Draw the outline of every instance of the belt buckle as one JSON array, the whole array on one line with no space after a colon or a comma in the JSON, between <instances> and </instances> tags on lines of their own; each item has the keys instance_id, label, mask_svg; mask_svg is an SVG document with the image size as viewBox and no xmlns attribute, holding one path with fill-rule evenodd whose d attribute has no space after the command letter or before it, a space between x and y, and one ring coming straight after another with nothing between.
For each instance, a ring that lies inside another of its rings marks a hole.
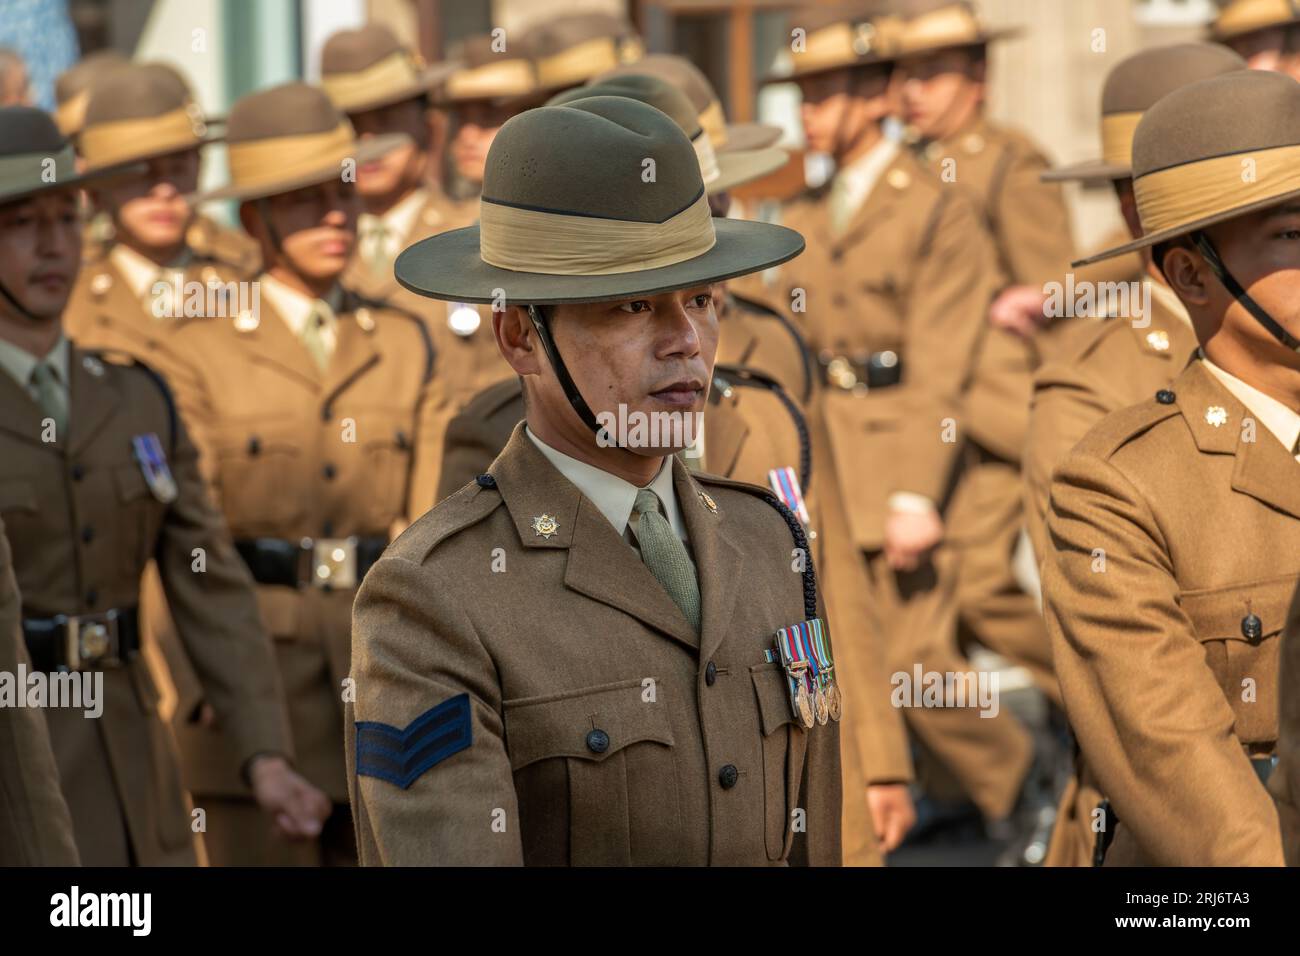
<instances>
[{"instance_id":1,"label":"belt buckle","mask_svg":"<svg viewBox=\"0 0 1300 956\"><path fill-rule=\"evenodd\" d=\"M64 662L70 670L79 671L94 667L112 666L122 664L117 610L111 610L102 614L65 616L63 620L65 641Z\"/></svg>"},{"instance_id":2,"label":"belt buckle","mask_svg":"<svg viewBox=\"0 0 1300 956\"><path fill-rule=\"evenodd\" d=\"M850 362L845 356L837 355L826 364L826 375L833 386L845 391L852 391L861 383L854 371Z\"/></svg>"},{"instance_id":3,"label":"belt buckle","mask_svg":"<svg viewBox=\"0 0 1300 956\"><path fill-rule=\"evenodd\" d=\"M327 590L336 588L343 589L354 588L357 584L357 553L358 537L353 536L346 538L305 539L304 544L310 547L311 561L311 582L313 586Z\"/></svg>"}]
</instances>

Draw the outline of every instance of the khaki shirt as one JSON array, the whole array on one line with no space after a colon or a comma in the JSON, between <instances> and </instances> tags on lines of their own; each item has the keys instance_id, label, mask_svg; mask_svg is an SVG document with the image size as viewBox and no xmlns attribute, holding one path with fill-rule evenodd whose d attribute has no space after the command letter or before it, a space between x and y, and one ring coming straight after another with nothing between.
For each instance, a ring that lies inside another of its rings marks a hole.
<instances>
[{"instance_id":1,"label":"khaki shirt","mask_svg":"<svg viewBox=\"0 0 1300 956\"><path fill-rule=\"evenodd\" d=\"M1177 377L1163 401L1152 399L1112 414L1094 428L1058 467L1052 482L1048 528L1052 551L1043 562L1045 613L1066 709L1086 762L1120 818L1107 861L1169 865L1277 865L1283 861L1277 811L1247 758L1272 754L1278 741L1278 640L1300 575L1300 464L1199 360ZM1252 637L1249 616L1258 617L1259 637Z\"/></svg>"},{"instance_id":2,"label":"khaki shirt","mask_svg":"<svg viewBox=\"0 0 1300 956\"><path fill-rule=\"evenodd\" d=\"M206 698L211 702L237 766L261 751L291 754L282 700L274 675L270 643L258 620L251 582L200 479L196 450L159 377L123 356L111 358L74 347L70 355L70 402L68 435L54 444L41 441L43 413L25 390L4 373L0 380L0 510L13 551L24 616L38 619L137 607L145 563L156 560L172 616ZM100 719L87 720L80 710L49 709L47 721L83 863L102 863L120 828L102 825L105 809L120 803L131 852L139 865L193 863L189 814L173 752L157 712L157 695L143 660L137 655L125 667L104 669L104 709ZM177 486L177 499L167 504L155 497L133 453L133 437L156 434ZM204 555L205 571L194 571L196 548Z\"/></svg>"},{"instance_id":3,"label":"khaki shirt","mask_svg":"<svg viewBox=\"0 0 1300 956\"><path fill-rule=\"evenodd\" d=\"M520 424L490 471L495 481L465 487L417 522L370 572L358 594L353 640L356 701L348 706L349 777L361 859L364 864L697 865L839 864L840 779L837 726L795 723L782 666L764 659L777 629L807 619L803 574L791 571L792 532L777 511L745 485L709 476L692 476L678 461L672 473L699 576L703 624L698 635L635 552L595 507L528 441ZM546 537L533 526L543 514L556 522Z\"/></svg>"}]
</instances>

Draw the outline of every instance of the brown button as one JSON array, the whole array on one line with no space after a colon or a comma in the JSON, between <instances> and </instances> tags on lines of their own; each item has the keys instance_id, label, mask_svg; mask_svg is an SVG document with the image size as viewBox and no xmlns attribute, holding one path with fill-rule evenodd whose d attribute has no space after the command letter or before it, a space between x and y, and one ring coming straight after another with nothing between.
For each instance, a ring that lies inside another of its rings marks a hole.
<instances>
[{"instance_id":1,"label":"brown button","mask_svg":"<svg viewBox=\"0 0 1300 956\"><path fill-rule=\"evenodd\" d=\"M708 686L713 686L716 680L717 670L715 663L711 661L706 665L705 676L705 681Z\"/></svg>"}]
</instances>

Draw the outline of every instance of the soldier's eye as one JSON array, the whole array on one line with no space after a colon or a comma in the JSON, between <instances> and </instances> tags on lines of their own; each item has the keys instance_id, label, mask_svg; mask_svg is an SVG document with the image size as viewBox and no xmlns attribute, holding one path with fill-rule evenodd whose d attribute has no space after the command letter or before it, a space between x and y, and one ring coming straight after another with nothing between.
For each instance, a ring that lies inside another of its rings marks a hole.
<instances>
[{"instance_id":1,"label":"soldier's eye","mask_svg":"<svg viewBox=\"0 0 1300 956\"><path fill-rule=\"evenodd\" d=\"M635 300L620 304L619 309L625 312L632 313L638 313L650 310L651 306L647 300Z\"/></svg>"},{"instance_id":2,"label":"soldier's eye","mask_svg":"<svg viewBox=\"0 0 1300 956\"><path fill-rule=\"evenodd\" d=\"M703 293L693 297L693 303L696 308L703 309L708 309L713 302L713 295L710 293Z\"/></svg>"},{"instance_id":3,"label":"soldier's eye","mask_svg":"<svg viewBox=\"0 0 1300 956\"><path fill-rule=\"evenodd\" d=\"M1291 240L1300 238L1300 229L1287 229L1279 234L1279 238Z\"/></svg>"}]
</instances>

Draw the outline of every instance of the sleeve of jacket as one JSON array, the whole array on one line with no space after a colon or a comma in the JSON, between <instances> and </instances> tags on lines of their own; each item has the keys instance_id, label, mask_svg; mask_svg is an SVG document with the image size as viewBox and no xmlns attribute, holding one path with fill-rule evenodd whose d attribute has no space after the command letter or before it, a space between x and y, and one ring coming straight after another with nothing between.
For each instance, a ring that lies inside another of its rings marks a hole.
<instances>
[{"instance_id":1,"label":"sleeve of jacket","mask_svg":"<svg viewBox=\"0 0 1300 956\"><path fill-rule=\"evenodd\" d=\"M59 775L42 709L29 707L0 707L0 866L79 866L69 812L62 794ZM11 565L10 549L0 524L0 671L16 675L20 666L31 667L21 630L21 603Z\"/></svg>"},{"instance_id":2,"label":"sleeve of jacket","mask_svg":"<svg viewBox=\"0 0 1300 956\"><path fill-rule=\"evenodd\" d=\"M839 721L829 721L824 725L816 725L807 732L809 737L800 786L798 806L806 810L806 829L804 833L796 833L789 857L791 866L840 866L842 862L842 782ZM828 619L825 605L819 596L819 616L824 621ZM836 653L832 644L831 653L833 659Z\"/></svg>"},{"instance_id":3,"label":"sleeve of jacket","mask_svg":"<svg viewBox=\"0 0 1300 956\"><path fill-rule=\"evenodd\" d=\"M170 464L179 492L164 516L155 555L167 602L187 656L231 746L242 761L263 752L292 756L288 723L271 640L262 625L251 578L232 544L223 517L214 505L199 470L198 455L183 423L179 423Z\"/></svg>"},{"instance_id":4,"label":"sleeve of jacket","mask_svg":"<svg viewBox=\"0 0 1300 956\"><path fill-rule=\"evenodd\" d=\"M995 249L971 202L955 190L946 190L940 200L918 263L905 324L903 401L905 418L898 464L899 486L892 491L920 494L937 503L943 500L957 462L961 441L945 439L963 434L962 410L963 396L985 326L984 317L996 289L997 273ZM947 418L956 425L955 436L945 435Z\"/></svg>"},{"instance_id":5,"label":"sleeve of jacket","mask_svg":"<svg viewBox=\"0 0 1300 956\"><path fill-rule=\"evenodd\" d=\"M1046 158L1029 144L1018 144L1013 147L1008 166L1000 184L993 212L1005 261L1013 282L1041 288L1047 281L1061 281L1069 270L1075 252L1068 211L1061 184L1041 181L1040 176L1049 167Z\"/></svg>"},{"instance_id":6,"label":"sleeve of jacket","mask_svg":"<svg viewBox=\"0 0 1300 956\"><path fill-rule=\"evenodd\" d=\"M1233 732L1234 717L1189 620L1178 601L1179 592L1157 522L1140 494L1110 461L1078 449L1060 467L1051 488L1049 528L1053 553L1044 566L1045 614L1067 712L1085 758L1122 821L1157 866L1281 865L1282 860L1276 811Z\"/></svg>"},{"instance_id":7,"label":"sleeve of jacket","mask_svg":"<svg viewBox=\"0 0 1300 956\"><path fill-rule=\"evenodd\" d=\"M1269 788L1276 801L1281 825L1285 857L1288 866L1300 866L1300 590L1298 588L1288 615L1279 650L1279 763L1269 781Z\"/></svg>"},{"instance_id":8,"label":"sleeve of jacket","mask_svg":"<svg viewBox=\"0 0 1300 956\"><path fill-rule=\"evenodd\" d=\"M363 865L521 865L523 861L516 793L504 739L500 692L493 662L455 598L427 567L393 555L378 562L365 577L354 607L352 676L355 682L355 701L347 706L347 773ZM459 725L437 721L440 707L466 707ZM418 730L431 715L440 726L433 739ZM416 730L400 744L401 733Z\"/></svg>"}]
</instances>

